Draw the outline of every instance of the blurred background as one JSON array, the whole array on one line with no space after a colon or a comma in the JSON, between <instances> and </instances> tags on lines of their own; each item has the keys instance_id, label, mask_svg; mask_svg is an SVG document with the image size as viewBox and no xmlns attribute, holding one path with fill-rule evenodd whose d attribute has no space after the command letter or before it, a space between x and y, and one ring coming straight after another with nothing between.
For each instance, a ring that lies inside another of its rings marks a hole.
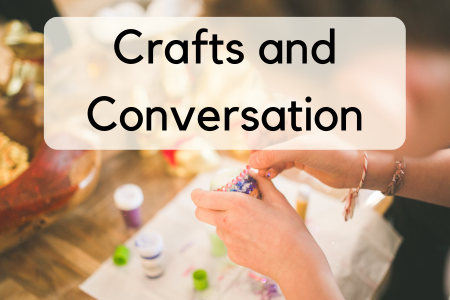
<instances>
[{"instance_id":1,"label":"blurred background","mask_svg":"<svg viewBox=\"0 0 450 300\"><path fill-rule=\"evenodd\" d=\"M78 287L97 270L114 252L116 247L135 235L140 226L148 222L188 185L194 177L231 164L244 168L250 153L246 151L81 151L59 151L49 148L43 141L43 94L45 89L43 79L43 31L46 21L55 16L144 17L211 16L397 16L407 25L407 46L415 48L448 49L450 42L448 1L403 1L399 0L359 1L245 0L164 0L142 1L92 0L14 0L0 0L0 299L93 299ZM374 278L366 278L360 274L349 276L347 272L358 273L351 267L333 269L346 299L404 299L389 297L391 266L402 236L382 218L392 203L392 198L385 198L379 192L363 191L361 210L370 210L364 222L354 222L353 240L344 240L339 249L335 247L338 225L320 219L320 213L336 205L322 199L338 199L346 192L327 187L306 174L293 170L284 173L284 178L298 183L300 188L291 188L294 195L290 200L324 248L330 261L344 260L339 253L349 253L345 261L356 265L361 254L354 252L355 244L367 244L367 236L362 233L370 226L376 226L382 234L376 238L385 256L377 261L385 268ZM142 191L144 201L140 207L141 221L137 226L129 226L113 194L117 188L129 183L137 185ZM442 265L440 275L434 277L426 274L427 269L416 269L425 275L419 278L433 292L428 299L444 299L444 263L446 252L441 250L439 259L428 263ZM315 204L316 220L302 202L308 199ZM360 272L370 272L372 265L363 259ZM138 89L133 92L136 102L147 96ZM368 288L359 288L356 278L364 278ZM87 66L87 72L98 74L98 66ZM66 40L65 47L52 51L63 52L70 48L70 40ZM167 97L182 97L174 92L170 89L165 91ZM274 294L267 299L282 299L281 294ZM253 280L265 283L256 275L248 276ZM369 247L366 254L377 252Z\"/></svg>"}]
</instances>

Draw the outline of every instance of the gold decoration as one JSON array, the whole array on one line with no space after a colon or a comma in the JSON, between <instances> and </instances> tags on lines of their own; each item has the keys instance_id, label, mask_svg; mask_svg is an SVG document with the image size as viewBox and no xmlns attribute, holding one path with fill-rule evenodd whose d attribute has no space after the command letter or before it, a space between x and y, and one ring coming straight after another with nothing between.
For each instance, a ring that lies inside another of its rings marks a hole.
<instances>
[{"instance_id":1,"label":"gold decoration","mask_svg":"<svg viewBox=\"0 0 450 300\"><path fill-rule=\"evenodd\" d=\"M13 20L6 25L5 30L5 34L3 40L4 44L10 48L18 59L33 60L39 60L43 58L44 54L44 34L37 32L32 32L29 27L25 24L17 20Z\"/></svg>"},{"instance_id":2,"label":"gold decoration","mask_svg":"<svg viewBox=\"0 0 450 300\"><path fill-rule=\"evenodd\" d=\"M28 160L29 155L28 153L28 149L16 142L10 140L7 136L0 132L0 187L1 187L11 182L15 179L27 169L29 165Z\"/></svg>"},{"instance_id":3,"label":"gold decoration","mask_svg":"<svg viewBox=\"0 0 450 300\"><path fill-rule=\"evenodd\" d=\"M3 38L3 43L13 51L15 58L11 66L9 78L6 84L1 87L1 92L7 97L12 97L19 94L22 90L28 92L27 85L31 84L33 88L32 95L36 94L33 90L38 89L37 94L43 89L43 68L44 46L44 35L37 32L32 32L28 26L20 21L15 20L10 22L5 26L5 30Z\"/></svg>"}]
</instances>

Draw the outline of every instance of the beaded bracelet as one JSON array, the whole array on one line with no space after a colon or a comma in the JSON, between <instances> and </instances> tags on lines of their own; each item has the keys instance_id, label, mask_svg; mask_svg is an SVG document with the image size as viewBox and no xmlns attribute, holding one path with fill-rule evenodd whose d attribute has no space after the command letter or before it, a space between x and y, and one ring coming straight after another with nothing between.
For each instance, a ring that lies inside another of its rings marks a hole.
<instances>
[{"instance_id":1,"label":"beaded bracelet","mask_svg":"<svg viewBox=\"0 0 450 300\"><path fill-rule=\"evenodd\" d=\"M248 175L249 171L251 168L250 164L249 166L248 164L245 169L234 179L230 182L229 182L224 186L220 188L219 188L215 191L222 191L224 192L230 189L234 186L238 185L240 181L247 180L246 175ZM252 183L253 185L253 182ZM255 186L256 188L256 185Z\"/></svg>"},{"instance_id":2,"label":"beaded bracelet","mask_svg":"<svg viewBox=\"0 0 450 300\"><path fill-rule=\"evenodd\" d=\"M390 183L388 186L388 190L382 194L386 196L393 196L398 190L398 189L402 187L403 183L402 178L405 172L404 173L404 168L406 168L406 164L404 158L402 158L402 160L395 160L396 170Z\"/></svg>"},{"instance_id":3,"label":"beaded bracelet","mask_svg":"<svg viewBox=\"0 0 450 300\"><path fill-rule=\"evenodd\" d=\"M356 189L354 188L350 188L347 194L341 202L345 202L343 213L345 221L349 220L348 219L353 217L354 210L359 192L364 182L365 177L368 167L368 156L366 152L364 152L364 164L362 176L359 185Z\"/></svg>"}]
</instances>

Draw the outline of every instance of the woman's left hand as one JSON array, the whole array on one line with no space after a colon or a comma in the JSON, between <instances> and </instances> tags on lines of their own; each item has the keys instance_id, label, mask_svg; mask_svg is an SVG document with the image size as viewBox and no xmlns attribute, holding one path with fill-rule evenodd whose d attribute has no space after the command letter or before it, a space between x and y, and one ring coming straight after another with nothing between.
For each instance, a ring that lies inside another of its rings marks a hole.
<instances>
[{"instance_id":1,"label":"woman's left hand","mask_svg":"<svg viewBox=\"0 0 450 300\"><path fill-rule=\"evenodd\" d=\"M252 177L256 178L262 197L262 201L248 195L236 192L228 192L206 191L198 189L194 190L191 195L192 199L197 206L196 216L199 220L217 227L217 233L227 246L229 258L234 262L274 279L281 287L290 288L302 287L302 294L315 287L315 292L309 294L307 298L314 296L324 296L324 300L328 296L321 294L323 289L318 287L318 283L326 279L333 281L331 272L323 253L307 229L303 221L286 199L275 187L271 180L252 173ZM289 282L293 280L298 283Z\"/></svg>"}]
</instances>

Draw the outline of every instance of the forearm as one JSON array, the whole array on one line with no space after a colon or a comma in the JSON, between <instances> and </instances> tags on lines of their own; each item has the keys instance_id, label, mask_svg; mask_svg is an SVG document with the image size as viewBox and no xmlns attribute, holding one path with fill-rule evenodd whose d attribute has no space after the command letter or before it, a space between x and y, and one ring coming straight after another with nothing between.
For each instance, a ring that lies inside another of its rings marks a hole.
<instances>
[{"instance_id":1,"label":"forearm","mask_svg":"<svg viewBox=\"0 0 450 300\"><path fill-rule=\"evenodd\" d=\"M405 173L403 176L403 185L396 194L397 195L436 204L450 207L450 150L442 150L436 152L429 156L421 158L415 158L405 157L406 166L404 169ZM369 167L364 186L364 188L379 190L385 193L395 171L395 160L393 155L379 152L369 152Z\"/></svg>"},{"instance_id":2,"label":"forearm","mask_svg":"<svg viewBox=\"0 0 450 300\"><path fill-rule=\"evenodd\" d=\"M300 251L294 251L288 268L283 270L277 281L283 293L284 297L288 300L293 300L302 299L306 300L310 299L339 300L344 299L338 287L327 261L325 256L319 246L314 242L306 242L303 239L304 243Z\"/></svg>"}]
</instances>

